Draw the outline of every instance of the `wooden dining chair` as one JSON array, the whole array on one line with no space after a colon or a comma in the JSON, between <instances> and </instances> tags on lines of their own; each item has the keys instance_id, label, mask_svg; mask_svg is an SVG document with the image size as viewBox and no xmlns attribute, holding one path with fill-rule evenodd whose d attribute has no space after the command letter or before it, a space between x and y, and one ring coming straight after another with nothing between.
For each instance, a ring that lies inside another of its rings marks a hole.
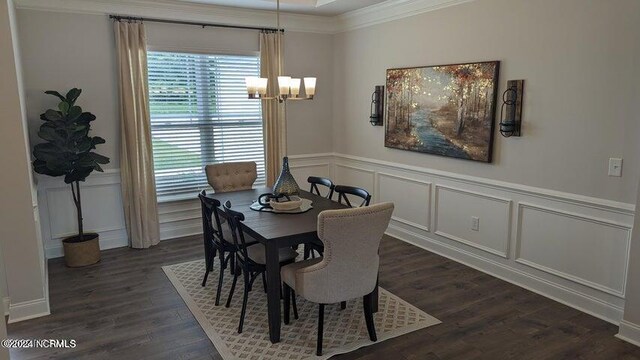
<instances>
[{"instance_id":1,"label":"wooden dining chair","mask_svg":"<svg viewBox=\"0 0 640 360\"><path fill-rule=\"evenodd\" d=\"M333 195L335 186L333 182L329 179L323 177L309 176L307 180L310 185L310 192L319 196L325 197L331 200ZM322 195L318 186L323 186L328 188L327 195Z\"/></svg>"},{"instance_id":2,"label":"wooden dining chair","mask_svg":"<svg viewBox=\"0 0 640 360\"><path fill-rule=\"evenodd\" d=\"M252 288L253 284L258 277L262 275L263 285L266 291L267 284L265 279L266 265L266 250L263 244L257 244L249 247L246 242L244 230L245 226L242 222L245 218L243 213L232 210L230 200L224 204L224 209L232 235L233 241L237 249L236 255L236 261L242 273L244 281L244 285L243 300L238 329L238 333L242 333L248 298L248 295ZM298 255L296 251L291 248L288 247L279 249L279 261L281 265L292 264ZM239 271L235 272L226 307L230 307L231 302L239 275ZM295 305L295 294L289 293L289 296L294 296L294 316L297 320L297 308Z\"/></svg>"},{"instance_id":3,"label":"wooden dining chair","mask_svg":"<svg viewBox=\"0 0 640 360\"><path fill-rule=\"evenodd\" d=\"M305 299L319 304L317 344L317 355L322 356L324 316L325 305L363 297L364 313L369 336L372 341L377 340L373 318L373 293L377 285L377 278L379 267L379 258L378 251L381 240L389 224L394 207L393 203L386 202L366 207L323 211L318 216L318 235L325 245L325 253L322 258L306 260L283 266L281 270L281 277L284 283L284 323L289 324L290 296L292 290Z\"/></svg>"},{"instance_id":4,"label":"wooden dining chair","mask_svg":"<svg viewBox=\"0 0 640 360\"><path fill-rule=\"evenodd\" d=\"M351 203L347 195L352 195L360 198L363 200L359 207L365 206L369 206L371 198L371 196L367 190L360 188L351 186L341 185L336 185L334 189L338 196L338 202L346 205L350 207L354 207Z\"/></svg>"},{"instance_id":5,"label":"wooden dining chair","mask_svg":"<svg viewBox=\"0 0 640 360\"><path fill-rule=\"evenodd\" d=\"M216 193L236 191L244 190L248 190L252 188L254 183L257 178L257 164L254 162L231 162L227 163L212 164L205 166L205 170L208 182Z\"/></svg>"},{"instance_id":6,"label":"wooden dining chair","mask_svg":"<svg viewBox=\"0 0 640 360\"><path fill-rule=\"evenodd\" d=\"M309 176L307 180L310 185L310 189L309 192L316 195L324 197L331 200L334 192L335 185L330 179L326 178L313 176ZM304 245L304 252L303 259L315 258L317 253L321 255L323 247L322 243L318 239L317 241L306 243ZM322 194L318 186L323 186L327 188L326 196Z\"/></svg>"},{"instance_id":7,"label":"wooden dining chair","mask_svg":"<svg viewBox=\"0 0 640 360\"><path fill-rule=\"evenodd\" d=\"M216 292L215 305L218 306L223 282L224 273L229 264L233 275L235 271L235 253L237 249L233 242L231 232L222 227L222 220L219 214L221 204L218 200L207 196L206 191L202 190L198 196L201 203L201 207L203 227L203 233L205 252L205 274L202 283L202 287L206 286L208 275L213 270L214 260L217 254L219 258L220 267L218 283L218 287ZM255 244L257 243L254 239L250 244Z\"/></svg>"}]
</instances>

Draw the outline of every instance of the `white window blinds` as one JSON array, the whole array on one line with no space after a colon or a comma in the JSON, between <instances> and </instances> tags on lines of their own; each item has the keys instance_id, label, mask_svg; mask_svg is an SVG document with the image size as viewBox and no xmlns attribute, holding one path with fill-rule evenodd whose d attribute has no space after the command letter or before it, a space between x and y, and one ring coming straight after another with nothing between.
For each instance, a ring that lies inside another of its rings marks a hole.
<instances>
[{"instance_id":1,"label":"white window blinds","mask_svg":"<svg viewBox=\"0 0 640 360\"><path fill-rule=\"evenodd\" d=\"M149 51L148 58L149 97L155 173L158 198L190 195L208 186L204 169L204 165L223 162L256 161L258 170L256 185L265 184L265 173L261 102L247 99L245 83L245 76L259 76L260 69L259 56L215 55Z\"/></svg>"}]
</instances>

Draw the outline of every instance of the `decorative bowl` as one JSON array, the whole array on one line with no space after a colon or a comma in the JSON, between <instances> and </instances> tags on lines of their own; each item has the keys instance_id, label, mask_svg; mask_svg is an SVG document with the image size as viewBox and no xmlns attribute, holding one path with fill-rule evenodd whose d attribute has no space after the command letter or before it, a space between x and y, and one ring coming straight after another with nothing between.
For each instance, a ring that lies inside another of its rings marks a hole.
<instances>
[{"instance_id":1,"label":"decorative bowl","mask_svg":"<svg viewBox=\"0 0 640 360\"><path fill-rule=\"evenodd\" d=\"M291 201L281 201L283 202L270 201L269 204L274 210L279 211L288 211L296 209L300 207L302 203L302 200L298 197L291 197Z\"/></svg>"}]
</instances>

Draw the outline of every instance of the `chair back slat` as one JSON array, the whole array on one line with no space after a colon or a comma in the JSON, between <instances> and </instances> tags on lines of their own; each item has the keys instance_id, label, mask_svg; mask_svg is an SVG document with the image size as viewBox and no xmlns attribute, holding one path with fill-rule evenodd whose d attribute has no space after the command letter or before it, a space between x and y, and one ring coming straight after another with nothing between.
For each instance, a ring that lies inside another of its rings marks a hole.
<instances>
[{"instance_id":1,"label":"chair back slat","mask_svg":"<svg viewBox=\"0 0 640 360\"><path fill-rule=\"evenodd\" d=\"M227 215L227 221L230 227L234 244L238 250L237 255L241 257L244 262L251 261L248 255L247 248L244 233L244 228L245 226L242 222L245 218L243 213L236 211L231 209L231 202L227 201L224 205L224 210Z\"/></svg>"},{"instance_id":2,"label":"chair back slat","mask_svg":"<svg viewBox=\"0 0 640 360\"><path fill-rule=\"evenodd\" d=\"M351 186L341 185L337 185L333 188L338 195L338 202L346 205L350 207L354 207L351 203L347 195L351 195L356 196L363 199L362 203L357 207L368 206L370 205L371 196L367 190L360 188Z\"/></svg>"},{"instance_id":3,"label":"chair back slat","mask_svg":"<svg viewBox=\"0 0 640 360\"><path fill-rule=\"evenodd\" d=\"M203 232L206 242L208 240L220 246L225 241L222 229L220 215L219 216L220 203L217 199L208 197L205 190L202 190L198 196L200 200L203 223Z\"/></svg>"},{"instance_id":4,"label":"chair back slat","mask_svg":"<svg viewBox=\"0 0 640 360\"><path fill-rule=\"evenodd\" d=\"M310 192L315 194L319 196L323 196L319 190L318 185L324 186L328 188L328 193L326 198L331 200L334 192L335 185L330 179L321 177L311 176L306 180L311 184L310 188Z\"/></svg>"}]
</instances>

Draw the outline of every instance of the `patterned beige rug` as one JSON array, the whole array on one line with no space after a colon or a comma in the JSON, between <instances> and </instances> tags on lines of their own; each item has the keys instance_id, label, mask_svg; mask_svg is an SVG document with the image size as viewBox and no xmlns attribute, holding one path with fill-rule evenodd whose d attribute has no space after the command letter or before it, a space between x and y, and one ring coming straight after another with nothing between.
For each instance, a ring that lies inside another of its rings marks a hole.
<instances>
[{"instance_id":1,"label":"patterned beige rug","mask_svg":"<svg viewBox=\"0 0 640 360\"><path fill-rule=\"evenodd\" d=\"M214 305L218 276L217 258L214 269L210 274L205 288L200 285L204 271L204 261L200 260L163 267L164 271L212 342L224 359L326 359L334 355L350 352L362 347L375 344L369 340L364 319L361 300L348 302L346 310L340 310L339 303L325 307L325 323L323 357L315 356L317 323L317 304L305 301L300 297L296 298L299 311L299 320L292 319L289 325L282 325L280 342L274 345L269 341L266 302L266 295L262 289L262 284L258 279L250 293L244 327L242 334L238 334L237 330L242 299L242 277L239 278L231 308L225 308L224 303L229 292L232 278L225 276L220 307ZM440 323L440 321L380 287L379 300L379 311L375 316L376 329L379 342Z\"/></svg>"}]
</instances>

